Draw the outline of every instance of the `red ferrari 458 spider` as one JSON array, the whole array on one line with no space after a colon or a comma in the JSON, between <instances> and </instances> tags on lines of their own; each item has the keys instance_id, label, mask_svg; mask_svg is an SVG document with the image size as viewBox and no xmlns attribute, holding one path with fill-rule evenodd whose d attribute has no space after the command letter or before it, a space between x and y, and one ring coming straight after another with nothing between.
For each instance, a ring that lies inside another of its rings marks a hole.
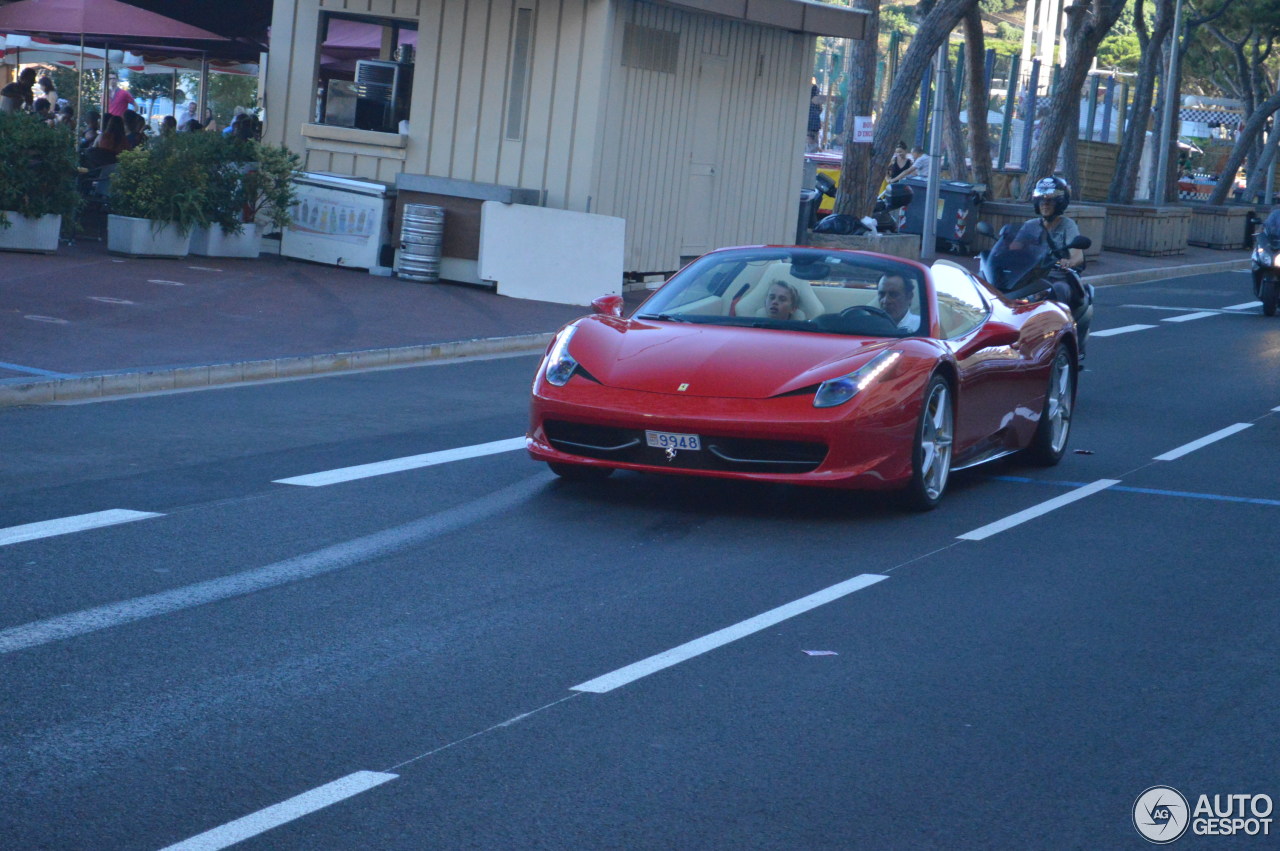
<instances>
[{"instance_id":1,"label":"red ferrari 458 spider","mask_svg":"<svg viewBox=\"0 0 1280 851\"><path fill-rule=\"evenodd\" d=\"M1030 462L1052 466L1065 453L1074 405L1078 359L1075 329L1069 313L1053 302L1010 302L958 265L941 259L931 267L879 254L816 248L755 246L715 250L684 268L625 319L617 295L596 300L596 313L563 327L549 347L533 383L528 452L565 479L603 478L616 469L833 487L900 490L910 506L928 510L940 501L952 471L1020 451Z\"/></svg>"}]
</instances>

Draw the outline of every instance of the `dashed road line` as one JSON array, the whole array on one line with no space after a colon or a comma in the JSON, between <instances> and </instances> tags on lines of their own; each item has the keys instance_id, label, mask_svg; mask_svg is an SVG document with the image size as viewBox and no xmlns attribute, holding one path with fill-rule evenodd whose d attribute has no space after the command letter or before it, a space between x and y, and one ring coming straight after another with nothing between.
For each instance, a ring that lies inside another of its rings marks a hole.
<instances>
[{"instance_id":1,"label":"dashed road line","mask_svg":"<svg viewBox=\"0 0 1280 851\"><path fill-rule=\"evenodd\" d=\"M148 283L181 287L186 285L185 283L176 281L161 279L149 279Z\"/></svg>"},{"instance_id":2,"label":"dashed road line","mask_svg":"<svg viewBox=\"0 0 1280 851\"><path fill-rule=\"evenodd\" d=\"M1225 438L1250 427L1252 423L1238 423L1219 430L1213 433L1154 457L1154 460L1163 461L1175 460L1201 448Z\"/></svg>"},{"instance_id":3,"label":"dashed road line","mask_svg":"<svg viewBox=\"0 0 1280 851\"><path fill-rule=\"evenodd\" d=\"M879 574L862 574L751 618L575 686L571 690L581 692L604 693L612 690L766 628L889 578Z\"/></svg>"},{"instance_id":4,"label":"dashed road line","mask_svg":"<svg viewBox=\"0 0 1280 851\"><path fill-rule=\"evenodd\" d=\"M23 319L40 322L44 322L54 324L69 324L69 320L41 315L25 315Z\"/></svg>"},{"instance_id":5,"label":"dashed road line","mask_svg":"<svg viewBox=\"0 0 1280 851\"><path fill-rule=\"evenodd\" d=\"M461 460L523 449L527 445L524 436L482 444L388 460L277 480L274 483L313 487L317 487L388 474Z\"/></svg>"},{"instance_id":6,"label":"dashed road line","mask_svg":"<svg viewBox=\"0 0 1280 851\"><path fill-rule=\"evenodd\" d=\"M0 529L0 546L57 536L164 516L159 513L135 511L123 509L107 510Z\"/></svg>"},{"instance_id":7,"label":"dashed road line","mask_svg":"<svg viewBox=\"0 0 1280 851\"><path fill-rule=\"evenodd\" d=\"M1194 499L1280 507L1280 499L1259 498L1152 488L1116 485L1108 489L1113 492L1120 492ZM1088 483L1081 482L1041 479L1026 477L1000 475L989 477L993 480L1005 482L1076 488L1084 486Z\"/></svg>"},{"instance_id":8,"label":"dashed road line","mask_svg":"<svg viewBox=\"0 0 1280 851\"><path fill-rule=\"evenodd\" d=\"M1164 318L1162 321L1167 322L1183 322L1222 315L1219 311L1199 311L1197 312Z\"/></svg>"},{"instance_id":9,"label":"dashed road line","mask_svg":"<svg viewBox=\"0 0 1280 851\"><path fill-rule=\"evenodd\" d=\"M1150 329L1158 326L1143 324L1135 324L1109 329L1089 332L1091 337L1106 337Z\"/></svg>"},{"instance_id":10,"label":"dashed road line","mask_svg":"<svg viewBox=\"0 0 1280 851\"><path fill-rule=\"evenodd\" d=\"M1250 309L1260 307L1263 303L1260 301L1251 301L1235 305L1227 306L1222 310L1236 311Z\"/></svg>"},{"instance_id":11,"label":"dashed road line","mask_svg":"<svg viewBox=\"0 0 1280 851\"><path fill-rule=\"evenodd\" d=\"M958 536L962 540L978 541L992 536L1113 486L1119 484L1121 480L1101 479L1076 489L1068 493L1031 507Z\"/></svg>"},{"instance_id":12,"label":"dashed road line","mask_svg":"<svg viewBox=\"0 0 1280 851\"><path fill-rule=\"evenodd\" d=\"M166 847L163 851L218 851L240 842L396 779L399 775L369 771L358 771L349 775L180 842Z\"/></svg>"}]
</instances>

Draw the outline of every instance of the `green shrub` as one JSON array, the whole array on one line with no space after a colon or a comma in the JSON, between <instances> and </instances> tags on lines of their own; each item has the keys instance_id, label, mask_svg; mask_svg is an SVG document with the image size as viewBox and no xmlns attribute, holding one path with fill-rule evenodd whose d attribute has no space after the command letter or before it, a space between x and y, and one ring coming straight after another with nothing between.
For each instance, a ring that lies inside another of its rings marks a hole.
<instances>
[{"instance_id":1,"label":"green shrub","mask_svg":"<svg viewBox=\"0 0 1280 851\"><path fill-rule=\"evenodd\" d=\"M73 222L82 198L76 188L77 160L74 134L70 128L49 126L25 113L0 113L0 211L9 211L31 217L54 214L63 216L64 224ZM0 213L0 227L7 227L11 224Z\"/></svg>"},{"instance_id":2,"label":"green shrub","mask_svg":"<svg viewBox=\"0 0 1280 851\"><path fill-rule=\"evenodd\" d=\"M124 216L149 219L160 224L173 224L183 233L210 223L206 194L210 184L209 162L201 150L203 133L184 133L152 139L146 146L121 153L110 183L110 206L113 213Z\"/></svg>"}]
</instances>

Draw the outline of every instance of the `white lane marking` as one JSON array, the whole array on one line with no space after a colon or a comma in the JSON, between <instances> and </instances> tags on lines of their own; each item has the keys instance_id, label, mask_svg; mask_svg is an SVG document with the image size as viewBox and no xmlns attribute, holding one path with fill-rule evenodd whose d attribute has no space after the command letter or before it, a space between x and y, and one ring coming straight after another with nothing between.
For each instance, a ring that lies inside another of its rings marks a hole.
<instances>
[{"instance_id":1,"label":"white lane marking","mask_svg":"<svg viewBox=\"0 0 1280 851\"><path fill-rule=\"evenodd\" d=\"M198 266L188 266L189 269L202 271L221 272L222 269L210 267Z\"/></svg>"},{"instance_id":2,"label":"white lane marking","mask_svg":"<svg viewBox=\"0 0 1280 851\"><path fill-rule=\"evenodd\" d=\"M0 529L0 546L137 521L150 518L163 516L162 514L121 509L112 509L92 513L32 523Z\"/></svg>"},{"instance_id":3,"label":"white lane marking","mask_svg":"<svg viewBox=\"0 0 1280 851\"><path fill-rule=\"evenodd\" d=\"M1280 406L1274 407L1276 408L1270 409L1274 412L1280 412Z\"/></svg>"},{"instance_id":4,"label":"white lane marking","mask_svg":"<svg viewBox=\"0 0 1280 851\"><path fill-rule=\"evenodd\" d=\"M255 836L398 778L398 775L371 771L359 771L180 842L166 847L163 851L217 851Z\"/></svg>"},{"instance_id":5,"label":"white lane marking","mask_svg":"<svg viewBox=\"0 0 1280 851\"><path fill-rule=\"evenodd\" d=\"M1101 479L1057 497L994 522L958 536L962 540L981 540L1033 519L1117 484L1121 480Z\"/></svg>"},{"instance_id":6,"label":"white lane marking","mask_svg":"<svg viewBox=\"0 0 1280 851\"><path fill-rule=\"evenodd\" d=\"M185 284L181 282L161 279L149 279L148 282L150 283L174 286L185 286Z\"/></svg>"},{"instance_id":7,"label":"white lane marking","mask_svg":"<svg viewBox=\"0 0 1280 851\"><path fill-rule=\"evenodd\" d=\"M1099 331L1091 331L1089 336L1096 337L1104 337L1122 334L1155 328L1156 326L1143 324L1135 324Z\"/></svg>"},{"instance_id":8,"label":"white lane marking","mask_svg":"<svg viewBox=\"0 0 1280 851\"><path fill-rule=\"evenodd\" d=\"M314 487L323 486L461 460L523 449L527 445L524 436L499 441L389 460L277 480L274 483Z\"/></svg>"},{"instance_id":9,"label":"white lane marking","mask_svg":"<svg viewBox=\"0 0 1280 851\"><path fill-rule=\"evenodd\" d=\"M398 526L265 566L187 586L0 630L0 654L5 654L166 614L314 577L394 553L494 516L504 516L546 485L545 477L540 475L516 483L472 502Z\"/></svg>"},{"instance_id":10,"label":"white lane marking","mask_svg":"<svg viewBox=\"0 0 1280 851\"><path fill-rule=\"evenodd\" d=\"M113 304L132 305L134 302L124 299L112 297L87 297L91 300L103 303Z\"/></svg>"},{"instance_id":11,"label":"white lane marking","mask_svg":"<svg viewBox=\"0 0 1280 851\"><path fill-rule=\"evenodd\" d=\"M1212 443L1218 441L1250 427L1252 423L1238 423L1154 457L1154 460L1169 461L1174 460Z\"/></svg>"},{"instance_id":12,"label":"white lane marking","mask_svg":"<svg viewBox=\"0 0 1280 851\"><path fill-rule=\"evenodd\" d=\"M1218 311L1200 311L1198 312L1163 318L1163 322L1184 322L1220 315Z\"/></svg>"},{"instance_id":13,"label":"white lane marking","mask_svg":"<svg viewBox=\"0 0 1280 851\"><path fill-rule=\"evenodd\" d=\"M1221 309L1225 310L1244 310L1259 307L1262 305L1262 301L1251 301L1249 302L1228 306Z\"/></svg>"},{"instance_id":14,"label":"white lane marking","mask_svg":"<svg viewBox=\"0 0 1280 851\"><path fill-rule=\"evenodd\" d=\"M763 629L886 579L885 575L863 574L720 630L575 686L570 690L582 692L604 693Z\"/></svg>"},{"instance_id":15,"label":"white lane marking","mask_svg":"<svg viewBox=\"0 0 1280 851\"><path fill-rule=\"evenodd\" d=\"M1197 310L1198 308L1161 305L1135 304L1124 304L1120 306L1124 308L1144 309L1148 309L1161 311L1178 312L1190 310Z\"/></svg>"},{"instance_id":16,"label":"white lane marking","mask_svg":"<svg viewBox=\"0 0 1280 851\"><path fill-rule=\"evenodd\" d=\"M0 368L29 374L40 375L59 378L70 378L77 377L71 374L57 372L43 369L4 362L0 362Z\"/></svg>"},{"instance_id":17,"label":"white lane marking","mask_svg":"<svg viewBox=\"0 0 1280 851\"><path fill-rule=\"evenodd\" d=\"M68 324L69 320L59 318L40 315L25 315L24 318L28 320L58 324Z\"/></svg>"}]
</instances>

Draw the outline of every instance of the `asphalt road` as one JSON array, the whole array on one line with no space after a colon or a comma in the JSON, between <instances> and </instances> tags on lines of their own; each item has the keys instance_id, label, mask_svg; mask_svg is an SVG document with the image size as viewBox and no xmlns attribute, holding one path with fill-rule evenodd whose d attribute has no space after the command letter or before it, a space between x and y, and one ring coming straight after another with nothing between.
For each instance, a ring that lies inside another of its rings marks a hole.
<instances>
[{"instance_id":1,"label":"asphalt road","mask_svg":"<svg viewBox=\"0 0 1280 851\"><path fill-rule=\"evenodd\" d=\"M1280 323L1248 307L1247 276L1232 274L1102 289L1095 331L1150 326L1092 339L1069 455L1050 471L1003 462L956 475L942 507L927 515L903 514L872 496L630 474L592 485L563 484L519 451L534 358L481 360L81 404L0 410L0 679L0 848L72 849L218 848L309 849L538 848L1144 848L1132 810L1144 789L1165 783L1187 795L1280 794L1274 738L1280 719L1277 524L1280 512ZM1270 847L1274 838L1186 833L1177 847ZM407 458L407 469L320 484L314 474ZM1079 498L1015 526L1011 516L1068 494ZM631 666L677 648L688 651L642 668Z\"/></svg>"}]
</instances>

